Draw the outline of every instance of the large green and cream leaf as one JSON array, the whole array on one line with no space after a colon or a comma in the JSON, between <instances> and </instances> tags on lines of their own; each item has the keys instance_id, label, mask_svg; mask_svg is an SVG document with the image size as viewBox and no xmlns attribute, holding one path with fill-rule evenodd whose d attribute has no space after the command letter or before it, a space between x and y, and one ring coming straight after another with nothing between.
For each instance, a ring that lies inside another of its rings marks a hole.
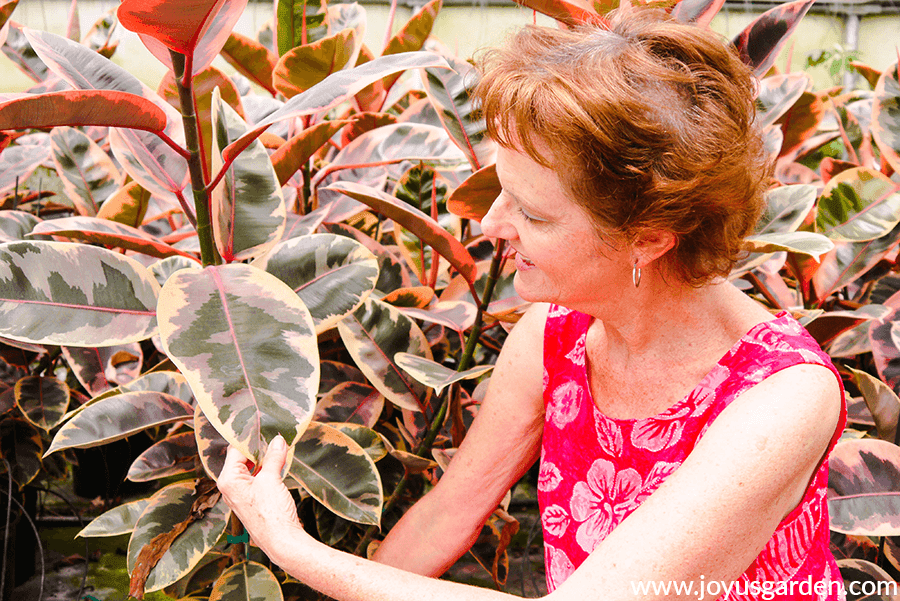
<instances>
[{"instance_id":1,"label":"large green and cream leaf","mask_svg":"<svg viewBox=\"0 0 900 601\"><path fill-rule=\"evenodd\" d=\"M869 536L900 536L900 491L897 486L900 476L900 446L881 440L863 439L843 441L836 445L830 457L829 492L828 504L831 529L845 534Z\"/></svg>"},{"instance_id":2,"label":"large green and cream leaf","mask_svg":"<svg viewBox=\"0 0 900 601\"><path fill-rule=\"evenodd\" d=\"M882 156L895 171L900 171L900 80L899 78L900 61L883 71L878 80L875 90L875 100L872 110L872 136Z\"/></svg>"},{"instance_id":3,"label":"large green and cream leaf","mask_svg":"<svg viewBox=\"0 0 900 601\"><path fill-rule=\"evenodd\" d=\"M190 524L184 532L177 538L150 572L145 584L145 592L152 592L163 588L175 582L188 573L212 548L222 535L229 522L231 511L221 498L202 518ZM192 481L181 481L167 486L154 494L138 521L129 542L127 562L129 573L134 572L138 556L142 548L158 536L172 531L191 515L191 510L194 499L194 487Z\"/></svg>"},{"instance_id":4,"label":"large green and cream leaf","mask_svg":"<svg viewBox=\"0 0 900 601\"><path fill-rule=\"evenodd\" d=\"M479 79L477 69L463 59L447 58L453 70L439 69L425 69L423 80L426 92L442 123L454 142L464 153L475 171L495 162L496 152L496 144L488 137L484 119L476 109L476 103L471 93Z\"/></svg>"},{"instance_id":5,"label":"large green and cream leaf","mask_svg":"<svg viewBox=\"0 0 900 601\"><path fill-rule=\"evenodd\" d=\"M132 532L140 516L148 506L150 499L140 499L140 500L124 503L105 512L93 520L75 536L92 537L115 536Z\"/></svg>"},{"instance_id":6,"label":"large green and cream leaf","mask_svg":"<svg viewBox=\"0 0 900 601\"><path fill-rule=\"evenodd\" d=\"M156 309L159 285L147 269L134 260L108 250L91 246L39 241L29 242L21 241L0 245L0 335L16 340L35 343L76 346L108 346L147 339L156 332Z\"/></svg>"},{"instance_id":7,"label":"large green and cream leaf","mask_svg":"<svg viewBox=\"0 0 900 601\"><path fill-rule=\"evenodd\" d=\"M317 422L312 422L295 447L289 475L317 500L339 516L354 522L365 524L380 524L383 494L380 476L371 457L355 440L337 429Z\"/></svg>"},{"instance_id":8,"label":"large green and cream leaf","mask_svg":"<svg viewBox=\"0 0 900 601\"><path fill-rule=\"evenodd\" d=\"M270 441L279 433L293 446L312 418L319 378L319 362L315 331L309 311L291 288L270 274L249 265L233 264L178 272L169 278L160 295L159 309L161 338L166 352L187 379L203 412L223 437L249 457L258 460Z\"/></svg>"},{"instance_id":9,"label":"large green and cream leaf","mask_svg":"<svg viewBox=\"0 0 900 601\"><path fill-rule=\"evenodd\" d=\"M281 586L273 573L266 567L259 563L251 561L244 561L229 567L219 575L213 586L209 601L283 601L283 596Z\"/></svg>"},{"instance_id":10,"label":"large green and cream leaf","mask_svg":"<svg viewBox=\"0 0 900 601\"><path fill-rule=\"evenodd\" d=\"M37 234L59 236L90 243L107 245L133 251L157 258L164 258L172 256L180 256L188 260L196 260L192 255L173 247L154 236L134 227L113 221L94 217L69 217L44 221L34 227L33 233Z\"/></svg>"},{"instance_id":11,"label":"large green and cream leaf","mask_svg":"<svg viewBox=\"0 0 900 601\"><path fill-rule=\"evenodd\" d=\"M368 295L374 290L379 271L376 257L361 244L349 238L332 234L315 234L307 236L293 238L280 243L268 254L255 261L253 265L275 276L293 289L309 310L318 333L335 326L341 318L357 309Z\"/></svg>"},{"instance_id":12,"label":"large green and cream leaf","mask_svg":"<svg viewBox=\"0 0 900 601\"><path fill-rule=\"evenodd\" d=\"M398 353L395 357L396 363L415 379L421 383L434 389L436 395L440 395L444 388L456 382L468 379L474 379L480 377L493 369L492 365L479 366L462 372L455 371L435 361L419 356L406 353Z\"/></svg>"},{"instance_id":13,"label":"large green and cream leaf","mask_svg":"<svg viewBox=\"0 0 900 601\"><path fill-rule=\"evenodd\" d=\"M356 311L339 322L338 329L341 338L357 366L369 380L388 400L402 408L417 411L422 410L427 392L426 387L407 375L394 359L395 355L400 352L409 353L431 359L432 355L427 339L417 324L394 307L370 297Z\"/></svg>"},{"instance_id":14,"label":"large green and cream leaf","mask_svg":"<svg viewBox=\"0 0 900 601\"><path fill-rule=\"evenodd\" d=\"M120 173L110 157L90 138L80 130L70 127L56 127L50 134L53 161L67 195L74 205L78 213L84 216L95 216L103 202L119 189Z\"/></svg>"},{"instance_id":15,"label":"large green and cream leaf","mask_svg":"<svg viewBox=\"0 0 900 601\"><path fill-rule=\"evenodd\" d=\"M88 448L119 440L145 429L191 419L195 408L179 399L165 393L144 391L125 393L108 397L92 404L72 416L57 432L46 455L68 448Z\"/></svg>"},{"instance_id":16,"label":"large green and cream leaf","mask_svg":"<svg viewBox=\"0 0 900 601\"><path fill-rule=\"evenodd\" d=\"M212 194L212 216L214 233L219 252L226 261L239 261L255 257L266 252L280 239L285 227L286 215L285 201L274 168L262 143L256 140L236 159ZM218 93L214 91L212 104L213 138L213 169L217 172L222 168L221 151L247 131L247 127L235 110L222 100Z\"/></svg>"},{"instance_id":17,"label":"large green and cream leaf","mask_svg":"<svg viewBox=\"0 0 900 601\"><path fill-rule=\"evenodd\" d=\"M198 451L194 433L189 431L174 434L154 444L139 455L131 465L127 474L128 479L136 482L149 481L190 472L195 469L195 461Z\"/></svg>"},{"instance_id":18,"label":"large green and cream leaf","mask_svg":"<svg viewBox=\"0 0 900 601\"><path fill-rule=\"evenodd\" d=\"M820 256L828 252L834 248L834 244L825 236L811 232L784 232L755 235L747 237L744 242L744 249L753 252L768 253L786 251L808 256L818 261Z\"/></svg>"},{"instance_id":19,"label":"large green and cream leaf","mask_svg":"<svg viewBox=\"0 0 900 601\"><path fill-rule=\"evenodd\" d=\"M900 187L878 171L865 168L855 168L841 172L828 181L819 200L816 222L817 230L831 239L838 241L861 242L876 239L890 232L900 221Z\"/></svg>"}]
</instances>

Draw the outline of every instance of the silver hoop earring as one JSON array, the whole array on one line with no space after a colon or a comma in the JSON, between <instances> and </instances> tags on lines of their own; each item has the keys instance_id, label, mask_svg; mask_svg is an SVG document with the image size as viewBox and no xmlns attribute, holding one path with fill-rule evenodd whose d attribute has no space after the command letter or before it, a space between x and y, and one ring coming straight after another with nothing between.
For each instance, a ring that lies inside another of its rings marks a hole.
<instances>
[{"instance_id":1,"label":"silver hoop earring","mask_svg":"<svg viewBox=\"0 0 900 601\"><path fill-rule=\"evenodd\" d=\"M638 289L641 279L641 269L637 265L637 261L635 261L632 272L632 279L634 287Z\"/></svg>"}]
</instances>

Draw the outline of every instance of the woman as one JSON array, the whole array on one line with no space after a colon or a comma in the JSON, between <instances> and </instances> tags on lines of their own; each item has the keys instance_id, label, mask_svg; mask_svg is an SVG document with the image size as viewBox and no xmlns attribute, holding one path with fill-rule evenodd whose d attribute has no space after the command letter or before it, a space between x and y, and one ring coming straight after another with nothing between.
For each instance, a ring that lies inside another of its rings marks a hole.
<instances>
[{"instance_id":1,"label":"woman","mask_svg":"<svg viewBox=\"0 0 900 601\"><path fill-rule=\"evenodd\" d=\"M839 573L828 550L827 453L843 428L844 414L840 379L827 357L788 314L772 315L724 280L759 215L766 173L762 142L753 125L753 81L747 69L715 35L646 10L612 14L609 27L570 32L530 27L517 34L508 48L491 54L478 92L491 136L501 144L496 166L503 190L481 224L486 235L506 242L516 260L516 291L534 304L509 335L478 417L442 480L391 531L371 562L325 547L304 533L280 474L286 451L283 440L273 442L255 478L238 452L231 448L218 486L255 541L274 562L305 583L339 600L494 599L507 594L421 577L439 575L466 551L505 492L540 455L542 461L539 482L549 597L572 600L654 598L843 598Z\"/></svg>"}]
</instances>

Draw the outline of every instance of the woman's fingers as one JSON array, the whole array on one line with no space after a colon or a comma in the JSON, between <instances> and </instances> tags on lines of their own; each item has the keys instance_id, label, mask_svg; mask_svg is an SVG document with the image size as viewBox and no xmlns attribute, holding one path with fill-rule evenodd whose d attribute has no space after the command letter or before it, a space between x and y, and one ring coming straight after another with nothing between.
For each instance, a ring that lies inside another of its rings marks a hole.
<instances>
[{"instance_id":1,"label":"woman's fingers","mask_svg":"<svg viewBox=\"0 0 900 601\"><path fill-rule=\"evenodd\" d=\"M285 462L287 453L287 444L283 437L279 434L273 439L269 445L261 466L261 472L266 472L275 475L280 479Z\"/></svg>"}]
</instances>

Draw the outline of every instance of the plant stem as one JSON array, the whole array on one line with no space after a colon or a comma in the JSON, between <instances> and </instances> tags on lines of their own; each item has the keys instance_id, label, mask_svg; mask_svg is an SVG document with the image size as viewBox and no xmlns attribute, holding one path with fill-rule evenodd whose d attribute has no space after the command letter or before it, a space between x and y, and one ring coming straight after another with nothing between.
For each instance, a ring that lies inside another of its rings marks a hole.
<instances>
[{"instance_id":1,"label":"plant stem","mask_svg":"<svg viewBox=\"0 0 900 601\"><path fill-rule=\"evenodd\" d=\"M503 260L504 240L498 240L492 261L489 275L481 302L478 307L474 324L467 340L466 346L457 368L457 372L465 371L471 362L481 333L483 318L493 294L494 288L499 276ZM449 407L452 396L452 392L449 388L441 404L432 421L429 430L417 448L415 454L422 457L431 450L431 446L441 429ZM395 489L383 507L382 515L389 513L398 502L409 481L409 475L407 471L398 483ZM368 543L378 530L378 526L371 526L367 531L355 549L353 554L360 555L366 548Z\"/></svg>"},{"instance_id":2,"label":"plant stem","mask_svg":"<svg viewBox=\"0 0 900 601\"><path fill-rule=\"evenodd\" d=\"M221 260L215 248L211 223L209 195L206 186L200 150L200 129L194 109L192 78L186 74L186 56L171 50L171 54L179 96L187 149L189 153L188 163L196 213L198 235L201 253L201 259L204 266L219 264Z\"/></svg>"}]
</instances>

